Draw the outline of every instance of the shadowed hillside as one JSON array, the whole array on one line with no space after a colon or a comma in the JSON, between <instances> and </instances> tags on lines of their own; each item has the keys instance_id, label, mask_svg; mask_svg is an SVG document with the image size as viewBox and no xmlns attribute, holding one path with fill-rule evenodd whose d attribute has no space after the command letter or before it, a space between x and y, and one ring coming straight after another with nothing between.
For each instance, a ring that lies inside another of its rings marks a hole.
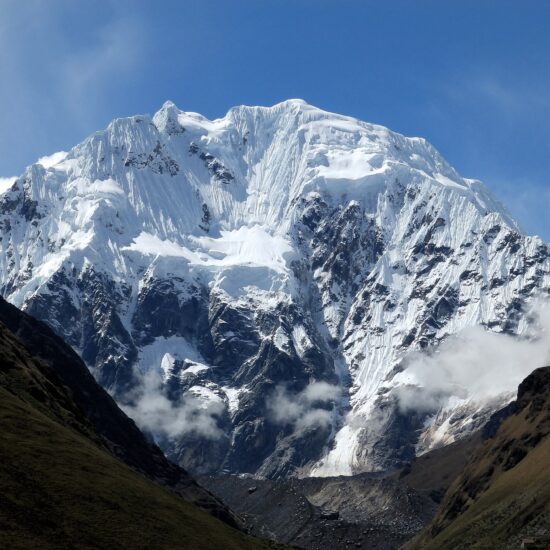
<instances>
[{"instance_id":1,"label":"shadowed hillside","mask_svg":"<svg viewBox=\"0 0 550 550\"><path fill-rule=\"evenodd\" d=\"M546 548L550 545L550 506L550 366L536 370L520 384L513 414L506 419L491 437L484 442L473 455L468 465L449 489L443 501L442 506L431 525L411 547L416 548L493 548L506 549L519 548L523 541L531 540L534 548Z\"/></svg>"},{"instance_id":2,"label":"shadowed hillside","mask_svg":"<svg viewBox=\"0 0 550 550\"><path fill-rule=\"evenodd\" d=\"M210 549L215 548L241 549L268 548L274 544L251 538L181 498L183 493L230 523L235 520L227 509L181 470L168 463L157 449L148 445L139 431L98 386L72 351L41 324L1 300L0 308L0 346L0 547L9 549L122 548ZM79 378L80 386L73 389L62 383L64 374L67 382ZM86 399L95 399L94 408L86 409ZM39 347L44 361L30 353ZM7 323L21 335L21 340L7 328ZM101 416L109 409L113 417Z\"/></svg>"}]
</instances>

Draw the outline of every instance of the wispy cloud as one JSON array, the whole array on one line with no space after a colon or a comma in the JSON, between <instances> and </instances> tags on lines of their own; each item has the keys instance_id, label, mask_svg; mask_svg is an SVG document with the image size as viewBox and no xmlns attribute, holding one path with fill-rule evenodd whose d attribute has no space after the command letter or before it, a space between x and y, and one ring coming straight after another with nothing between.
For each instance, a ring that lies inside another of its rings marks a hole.
<instances>
[{"instance_id":1,"label":"wispy cloud","mask_svg":"<svg viewBox=\"0 0 550 550\"><path fill-rule=\"evenodd\" d=\"M440 84L442 94L454 102L472 104L500 111L501 115L507 118L520 116L529 113L550 112L550 97L546 89L536 87L519 79L510 80L491 72L479 70L456 75Z\"/></svg>"},{"instance_id":2,"label":"wispy cloud","mask_svg":"<svg viewBox=\"0 0 550 550\"><path fill-rule=\"evenodd\" d=\"M6 191L12 186L16 179L16 177L0 177L0 194L4 193Z\"/></svg>"},{"instance_id":3,"label":"wispy cloud","mask_svg":"<svg viewBox=\"0 0 550 550\"><path fill-rule=\"evenodd\" d=\"M60 151L46 156L40 157L37 162L37 163L41 164L44 168L48 168L54 166L60 162L64 160L68 153L64 151Z\"/></svg>"},{"instance_id":4,"label":"wispy cloud","mask_svg":"<svg viewBox=\"0 0 550 550\"><path fill-rule=\"evenodd\" d=\"M329 425L332 417L331 404L337 399L341 392L340 387L324 382L314 382L300 392L290 392L284 385L278 385L267 400L267 408L270 419L280 425L292 425L297 432L316 427L324 427Z\"/></svg>"},{"instance_id":5,"label":"wispy cloud","mask_svg":"<svg viewBox=\"0 0 550 550\"><path fill-rule=\"evenodd\" d=\"M498 192L503 201L511 207L517 219L521 221L522 228L529 234L539 235L548 242L550 239L550 229L548 221L548 205L550 205L550 174L546 181L537 182L534 177L530 179L525 177L512 180L500 177L494 177L493 180L499 184L493 187L498 188Z\"/></svg>"},{"instance_id":6,"label":"wispy cloud","mask_svg":"<svg viewBox=\"0 0 550 550\"><path fill-rule=\"evenodd\" d=\"M98 28L95 40L85 48L77 52L68 52L60 66L60 73L63 83L63 102L72 109L74 116L80 116L87 111L88 105L103 101L110 90L116 87L121 80L129 78L134 70L138 68L147 34L140 19L129 17L116 18Z\"/></svg>"},{"instance_id":7,"label":"wispy cloud","mask_svg":"<svg viewBox=\"0 0 550 550\"><path fill-rule=\"evenodd\" d=\"M141 59L147 46L147 33L138 9L132 10L126 1L105 0L98 4L75 3L68 0L30 0L23 2L12 0L3 0L0 12L0 113L3 123L0 133L0 150L12 150L11 163L20 150L28 152L30 144L36 149L36 157L22 160L19 169L40 155L72 144L102 123L114 94L130 89L133 75L138 74ZM53 142L56 135L60 138L65 135L70 139L70 143Z\"/></svg>"},{"instance_id":8,"label":"wispy cloud","mask_svg":"<svg viewBox=\"0 0 550 550\"><path fill-rule=\"evenodd\" d=\"M550 98L545 91L530 88L526 88L522 85L517 83L513 85L501 81L493 77L484 77L471 81L471 91L485 98L503 111L516 114L522 113L526 110L546 110L550 109Z\"/></svg>"},{"instance_id":9,"label":"wispy cloud","mask_svg":"<svg viewBox=\"0 0 550 550\"><path fill-rule=\"evenodd\" d=\"M190 433L208 439L218 439L224 435L218 424L218 420L225 410L225 406L222 400L201 398L188 392L180 397L179 401L170 400L165 394L161 378L158 373L153 371L135 380L139 383L134 390L125 396L119 404L128 415L133 418L140 428L158 437L176 438Z\"/></svg>"},{"instance_id":10,"label":"wispy cloud","mask_svg":"<svg viewBox=\"0 0 550 550\"><path fill-rule=\"evenodd\" d=\"M459 71L432 83L436 92L425 115L432 119L447 140L446 153L457 169L466 176L482 179L510 210L515 218L528 233L537 234L549 240L550 228L545 210L550 198L550 180L548 176L548 150L550 142L546 121L550 118L550 96L545 76L534 78L519 78L517 67L508 73L489 66L479 66Z\"/></svg>"}]
</instances>

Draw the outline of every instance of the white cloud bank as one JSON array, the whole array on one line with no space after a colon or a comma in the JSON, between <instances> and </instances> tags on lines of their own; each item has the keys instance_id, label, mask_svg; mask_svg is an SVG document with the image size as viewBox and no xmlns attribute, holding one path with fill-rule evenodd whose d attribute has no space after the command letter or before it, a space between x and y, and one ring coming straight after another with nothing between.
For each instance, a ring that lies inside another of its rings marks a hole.
<instances>
[{"instance_id":1,"label":"white cloud bank","mask_svg":"<svg viewBox=\"0 0 550 550\"><path fill-rule=\"evenodd\" d=\"M399 385L394 391L403 410L420 410L431 411L443 408L456 398L474 401L484 401L511 392L515 392L520 382L536 368L550 364L550 304L537 307L531 315L532 321L524 337L519 338L510 335L494 333L480 327L471 328L447 339L437 348L429 352L414 353L407 357L405 370L396 376L395 380Z\"/></svg>"}]
</instances>

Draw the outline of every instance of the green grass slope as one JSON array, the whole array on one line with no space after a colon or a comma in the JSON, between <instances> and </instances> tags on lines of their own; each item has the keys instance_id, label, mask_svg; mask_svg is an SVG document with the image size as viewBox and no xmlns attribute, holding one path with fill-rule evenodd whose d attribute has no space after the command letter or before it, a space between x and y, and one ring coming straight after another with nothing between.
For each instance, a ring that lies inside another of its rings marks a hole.
<instances>
[{"instance_id":1,"label":"green grass slope","mask_svg":"<svg viewBox=\"0 0 550 550\"><path fill-rule=\"evenodd\" d=\"M70 391L62 384L49 366L33 357L13 334L0 324L0 548L9 550L112 549L187 549L194 550L275 548L275 544L250 537L215 518L126 465L110 453L102 438L96 434L92 425L74 402Z\"/></svg>"},{"instance_id":2,"label":"green grass slope","mask_svg":"<svg viewBox=\"0 0 550 550\"><path fill-rule=\"evenodd\" d=\"M436 503L440 503L450 485L462 471L482 440L481 434L477 432L468 437L440 448L435 449L414 459L414 461L392 476L397 481L404 483L419 493L428 496Z\"/></svg>"}]
</instances>

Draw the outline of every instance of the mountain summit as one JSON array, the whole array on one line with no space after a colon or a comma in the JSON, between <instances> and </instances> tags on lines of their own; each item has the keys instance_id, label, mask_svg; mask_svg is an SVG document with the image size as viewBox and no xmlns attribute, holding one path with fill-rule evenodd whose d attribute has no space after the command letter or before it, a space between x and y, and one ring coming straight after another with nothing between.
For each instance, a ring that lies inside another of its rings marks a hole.
<instances>
[{"instance_id":1,"label":"mountain summit","mask_svg":"<svg viewBox=\"0 0 550 550\"><path fill-rule=\"evenodd\" d=\"M529 306L537 296L550 294L550 249L541 239L524 235L504 207L477 181L462 178L424 138L408 138L382 127L320 110L300 100L289 100L271 107L234 107L222 119L210 120L167 103L154 115L117 119L69 151L28 167L0 197L0 292L6 299L46 322L79 352L98 381L114 394L141 426L152 434L168 456L193 472L249 472L268 476L344 474L397 467L418 452L469 433L511 396L504 394L494 401L475 401L461 392L444 411L437 403L402 411L399 389L410 385L405 358L412 351L428 348L474 324L495 332L519 334L526 329Z\"/></svg>"}]
</instances>

